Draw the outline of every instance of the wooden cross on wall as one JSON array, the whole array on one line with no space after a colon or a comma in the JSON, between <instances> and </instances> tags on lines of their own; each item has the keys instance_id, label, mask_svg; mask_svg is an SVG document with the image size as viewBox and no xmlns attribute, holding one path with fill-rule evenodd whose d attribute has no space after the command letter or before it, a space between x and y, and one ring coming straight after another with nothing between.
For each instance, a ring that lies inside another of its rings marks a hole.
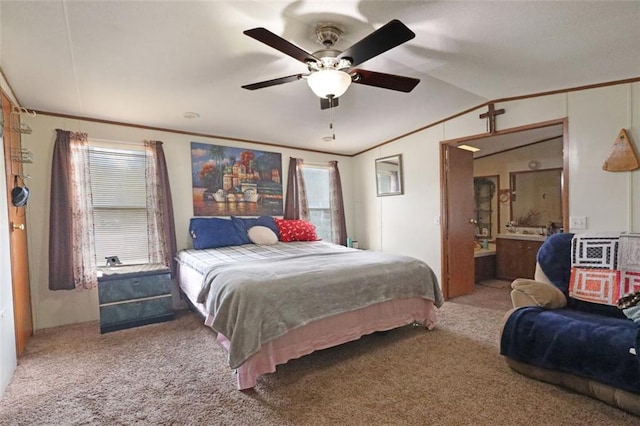
<instances>
[{"instance_id":1,"label":"wooden cross on wall","mask_svg":"<svg viewBox=\"0 0 640 426\"><path fill-rule=\"evenodd\" d=\"M487 112L479 115L479 119L487 119L487 129L488 133L493 134L496 132L495 120L495 116L500 115L505 113L505 109L500 109L496 110L493 103L489 103Z\"/></svg>"}]
</instances>

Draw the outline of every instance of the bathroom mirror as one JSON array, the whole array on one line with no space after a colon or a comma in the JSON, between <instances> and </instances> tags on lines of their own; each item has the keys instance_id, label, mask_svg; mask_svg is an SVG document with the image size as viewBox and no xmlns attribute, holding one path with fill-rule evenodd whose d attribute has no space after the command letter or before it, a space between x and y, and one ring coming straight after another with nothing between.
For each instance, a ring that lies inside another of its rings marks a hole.
<instances>
[{"instance_id":1,"label":"bathroom mirror","mask_svg":"<svg viewBox=\"0 0 640 426\"><path fill-rule=\"evenodd\" d=\"M511 211L510 218L519 226L546 227L549 222L563 222L562 211L562 168L514 172L510 172L510 187L511 191L510 198Z\"/></svg>"},{"instance_id":2,"label":"bathroom mirror","mask_svg":"<svg viewBox=\"0 0 640 426\"><path fill-rule=\"evenodd\" d=\"M386 196L403 194L402 174L402 158L400 154L397 155L381 158L375 160L376 180L377 196Z\"/></svg>"}]
</instances>

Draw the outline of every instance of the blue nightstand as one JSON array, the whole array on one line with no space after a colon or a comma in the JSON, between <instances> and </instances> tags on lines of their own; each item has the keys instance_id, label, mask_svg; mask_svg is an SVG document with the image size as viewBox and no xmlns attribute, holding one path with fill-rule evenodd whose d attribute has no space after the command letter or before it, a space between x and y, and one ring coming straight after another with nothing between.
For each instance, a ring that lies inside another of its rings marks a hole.
<instances>
[{"instance_id":1,"label":"blue nightstand","mask_svg":"<svg viewBox=\"0 0 640 426\"><path fill-rule=\"evenodd\" d=\"M129 265L115 267L101 268L103 275L98 278L98 282L100 313L100 332L104 333L154 323L172 320L174 316L172 308L172 283L170 275L170 270L163 265Z\"/></svg>"}]
</instances>

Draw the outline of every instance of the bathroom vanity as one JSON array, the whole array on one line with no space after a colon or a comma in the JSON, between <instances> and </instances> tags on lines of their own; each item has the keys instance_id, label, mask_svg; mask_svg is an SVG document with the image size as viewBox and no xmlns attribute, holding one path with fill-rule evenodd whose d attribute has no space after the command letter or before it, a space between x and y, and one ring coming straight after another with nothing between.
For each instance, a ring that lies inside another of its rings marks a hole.
<instances>
[{"instance_id":1,"label":"bathroom vanity","mask_svg":"<svg viewBox=\"0 0 640 426\"><path fill-rule=\"evenodd\" d=\"M533 279L536 265L536 254L547 236L531 234L515 234L498 234L496 240L496 278L509 281L518 278L524 278Z\"/></svg>"}]
</instances>

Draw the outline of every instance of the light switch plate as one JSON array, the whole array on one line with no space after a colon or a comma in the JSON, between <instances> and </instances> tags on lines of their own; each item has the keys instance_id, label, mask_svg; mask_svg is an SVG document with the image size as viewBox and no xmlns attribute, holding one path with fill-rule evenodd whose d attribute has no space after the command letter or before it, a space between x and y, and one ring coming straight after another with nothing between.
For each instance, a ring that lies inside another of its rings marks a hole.
<instances>
[{"instance_id":1,"label":"light switch plate","mask_svg":"<svg viewBox=\"0 0 640 426\"><path fill-rule=\"evenodd\" d=\"M587 229L587 219L586 217L578 216L574 216L570 217L570 228L573 229Z\"/></svg>"}]
</instances>

